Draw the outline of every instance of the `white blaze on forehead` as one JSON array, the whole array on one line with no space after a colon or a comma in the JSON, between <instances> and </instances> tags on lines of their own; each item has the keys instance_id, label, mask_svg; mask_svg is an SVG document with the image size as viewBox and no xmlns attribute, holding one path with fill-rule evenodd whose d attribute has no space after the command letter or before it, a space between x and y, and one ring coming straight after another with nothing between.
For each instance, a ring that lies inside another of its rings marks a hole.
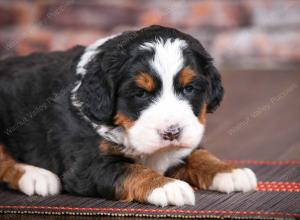
<instances>
[{"instance_id":1,"label":"white blaze on forehead","mask_svg":"<svg viewBox=\"0 0 300 220\"><path fill-rule=\"evenodd\" d=\"M153 56L148 62L159 77L162 83L162 90L159 96L145 109L141 113L139 117L135 122L133 126L128 130L126 139L128 143L127 145L138 152L148 155L142 162L147 166L161 173L165 172L168 167L177 163L186 155L199 145L204 131L204 127L199 121L194 113L191 105L187 100L183 99L176 94L174 90L174 79L184 66L184 61L183 50L187 47L187 43L183 40L179 39L168 39L165 41L158 39L156 41L145 43L139 48L142 50L149 50L154 52ZM181 130L179 138L171 141L162 139L161 135L167 128L174 125L178 126ZM174 146L185 147L185 149L177 150L176 148L172 148L173 153L168 152L167 154L156 157L149 156L156 152L160 149L169 146Z\"/></svg>"},{"instance_id":2,"label":"white blaze on forehead","mask_svg":"<svg viewBox=\"0 0 300 220\"><path fill-rule=\"evenodd\" d=\"M182 69L184 64L184 60L182 51L187 47L187 43L183 40L179 39L167 39L165 42L161 39L156 40L158 41L145 43L140 47L143 49L153 49L155 53L153 59L149 61L151 66L156 72L160 76L163 83L163 90L169 90L173 88L173 84L174 76Z\"/></svg>"}]
</instances>

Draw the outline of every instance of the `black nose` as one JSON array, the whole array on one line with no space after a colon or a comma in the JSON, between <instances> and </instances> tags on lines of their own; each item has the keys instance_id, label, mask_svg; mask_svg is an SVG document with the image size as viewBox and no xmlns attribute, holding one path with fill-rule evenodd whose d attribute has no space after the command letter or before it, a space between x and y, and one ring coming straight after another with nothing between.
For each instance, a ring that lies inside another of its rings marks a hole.
<instances>
[{"instance_id":1,"label":"black nose","mask_svg":"<svg viewBox=\"0 0 300 220\"><path fill-rule=\"evenodd\" d=\"M178 136L179 138L181 132L181 128L177 125L173 125L169 127L166 130L162 131L161 136L164 140L168 140L171 141L177 139L178 139Z\"/></svg>"}]
</instances>

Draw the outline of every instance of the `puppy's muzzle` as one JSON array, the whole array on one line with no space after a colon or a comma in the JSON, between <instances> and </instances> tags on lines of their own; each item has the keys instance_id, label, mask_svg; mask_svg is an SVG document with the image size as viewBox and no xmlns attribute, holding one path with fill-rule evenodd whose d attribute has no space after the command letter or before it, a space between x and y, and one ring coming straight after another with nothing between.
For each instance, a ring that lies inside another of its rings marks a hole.
<instances>
[{"instance_id":1,"label":"puppy's muzzle","mask_svg":"<svg viewBox=\"0 0 300 220\"><path fill-rule=\"evenodd\" d=\"M179 137L182 129L177 125L172 125L170 126L166 129L162 131L159 131L159 133L162 139L165 140L174 141L172 140L177 140Z\"/></svg>"}]
</instances>

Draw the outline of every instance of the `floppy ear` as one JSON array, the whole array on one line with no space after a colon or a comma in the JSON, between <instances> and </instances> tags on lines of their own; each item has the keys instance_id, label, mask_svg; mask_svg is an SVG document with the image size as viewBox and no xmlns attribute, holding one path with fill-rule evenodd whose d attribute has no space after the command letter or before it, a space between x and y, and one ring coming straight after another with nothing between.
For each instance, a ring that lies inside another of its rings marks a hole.
<instances>
[{"instance_id":1,"label":"floppy ear","mask_svg":"<svg viewBox=\"0 0 300 220\"><path fill-rule=\"evenodd\" d=\"M114 112L115 88L112 74L103 70L103 65L97 60L101 60L100 57L99 59L95 59L88 64L86 74L82 80L81 85L76 94L77 98L81 104L81 111L90 119L100 124L111 124Z\"/></svg>"},{"instance_id":2,"label":"floppy ear","mask_svg":"<svg viewBox=\"0 0 300 220\"><path fill-rule=\"evenodd\" d=\"M115 113L115 98L117 91L117 85L121 77L120 73L128 57L126 49L126 43L128 43L131 38L135 36L133 32L128 32L117 36L113 36L96 42L85 49L85 53L81 56L81 60L77 62L76 69L77 76L82 77L76 82L79 82L73 90L73 105L77 107L85 118L93 122L97 125L113 125L113 117Z\"/></svg>"},{"instance_id":3,"label":"floppy ear","mask_svg":"<svg viewBox=\"0 0 300 220\"><path fill-rule=\"evenodd\" d=\"M222 86L221 79L221 77L219 73L212 63L210 63L204 68L205 74L206 74L209 81L209 87L207 97L208 99L207 112L210 113L214 112L217 107L219 106L224 94L224 90Z\"/></svg>"},{"instance_id":4,"label":"floppy ear","mask_svg":"<svg viewBox=\"0 0 300 220\"><path fill-rule=\"evenodd\" d=\"M224 90L222 86L221 79L221 77L219 73L213 64L213 60L211 57L204 48L199 42L199 41L193 38L191 40L191 46L194 53L196 57L197 67L201 70L208 80L209 85L207 93L207 112L210 113L214 112L214 111L219 105L222 99L224 94Z\"/></svg>"}]
</instances>

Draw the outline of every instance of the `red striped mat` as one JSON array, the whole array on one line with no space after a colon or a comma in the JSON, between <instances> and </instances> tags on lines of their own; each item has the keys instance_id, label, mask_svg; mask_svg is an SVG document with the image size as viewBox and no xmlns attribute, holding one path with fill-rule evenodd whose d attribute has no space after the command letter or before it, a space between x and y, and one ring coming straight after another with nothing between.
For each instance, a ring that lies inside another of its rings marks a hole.
<instances>
[{"instance_id":1,"label":"red striped mat","mask_svg":"<svg viewBox=\"0 0 300 220\"><path fill-rule=\"evenodd\" d=\"M258 184L257 191L246 193L235 193L225 194L216 192L200 190L196 192L196 205L179 207L170 206L162 208L136 203L125 203L117 201L110 201L97 198L80 197L68 195L62 195L43 198L35 196L33 197L28 197L16 192L5 189L0 190L0 213L36 214L59 215L89 215L122 216L149 217L157 218L161 217L180 218L222 218L245 219L275 219L279 218L290 219L295 219L300 218L300 161L265 161L245 160L243 161L228 161L242 167L246 166L252 168L258 176Z\"/></svg>"}]
</instances>

